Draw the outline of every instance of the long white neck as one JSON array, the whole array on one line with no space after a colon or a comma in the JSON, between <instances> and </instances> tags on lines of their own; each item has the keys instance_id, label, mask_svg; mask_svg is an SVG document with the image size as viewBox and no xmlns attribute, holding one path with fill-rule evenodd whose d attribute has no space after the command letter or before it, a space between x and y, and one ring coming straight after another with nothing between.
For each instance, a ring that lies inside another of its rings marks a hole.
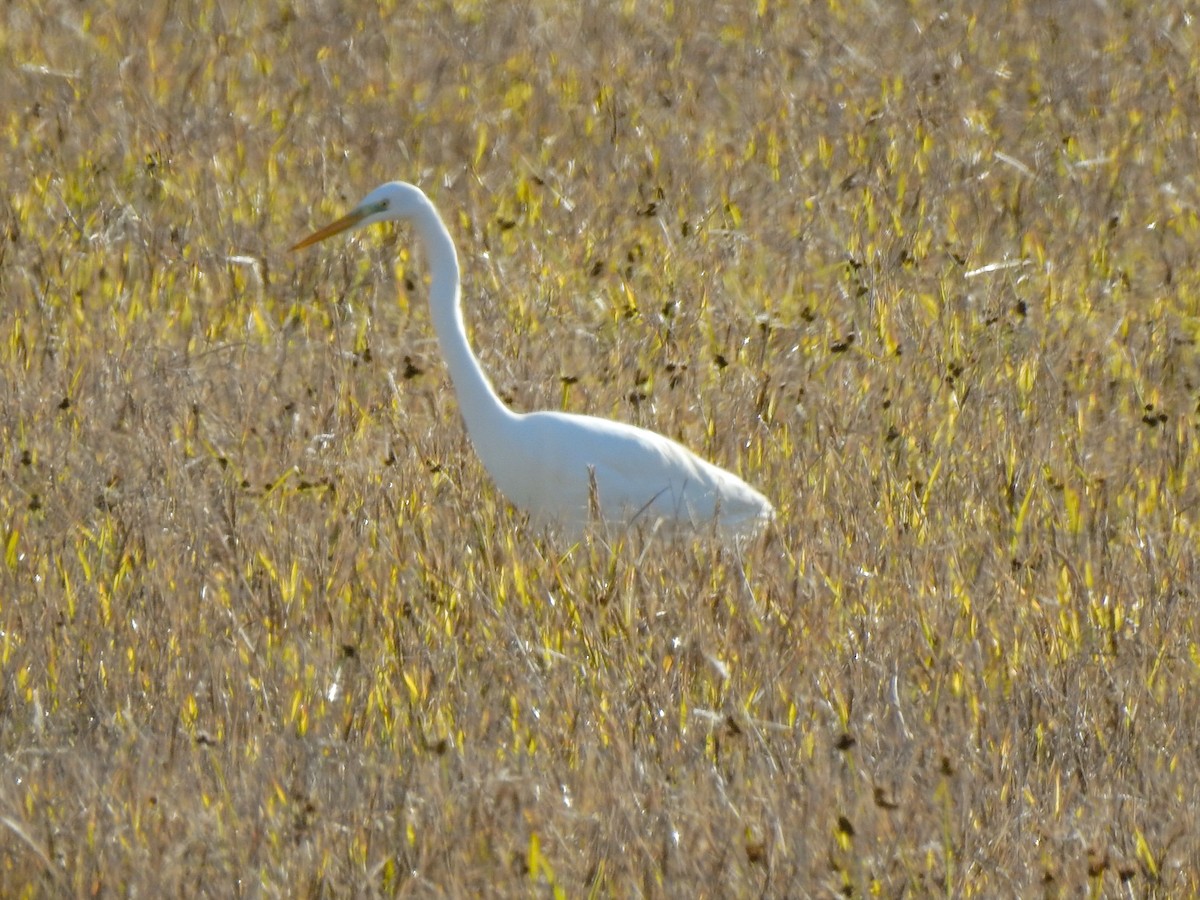
<instances>
[{"instance_id":1,"label":"long white neck","mask_svg":"<svg viewBox=\"0 0 1200 900\"><path fill-rule=\"evenodd\" d=\"M505 430L517 417L498 397L468 342L460 305L460 271L456 251L449 233L432 203L426 200L412 216L413 225L422 238L431 275L429 297L432 322L455 389L462 416L477 451L487 462L488 448L493 442L492 437Z\"/></svg>"}]
</instances>

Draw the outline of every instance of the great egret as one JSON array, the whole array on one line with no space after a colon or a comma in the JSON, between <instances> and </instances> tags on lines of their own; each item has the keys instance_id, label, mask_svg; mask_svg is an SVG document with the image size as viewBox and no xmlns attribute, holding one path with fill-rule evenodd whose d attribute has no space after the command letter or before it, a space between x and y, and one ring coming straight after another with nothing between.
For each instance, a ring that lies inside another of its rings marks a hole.
<instances>
[{"instance_id":1,"label":"great egret","mask_svg":"<svg viewBox=\"0 0 1200 900\"><path fill-rule=\"evenodd\" d=\"M599 418L556 411L514 413L499 399L469 345L460 308L460 272L454 243L436 208L419 187L396 181L374 189L350 213L298 242L291 250L298 250L346 230L389 220L411 222L424 245L431 274L429 297L432 321L458 397L460 410L474 447L502 495L538 522L579 534L596 513L606 524L621 527L630 525L665 526L668 530L701 529L714 522L724 538L741 539L752 536L775 515L769 500L734 475L702 459L672 439L638 427Z\"/></svg>"}]
</instances>

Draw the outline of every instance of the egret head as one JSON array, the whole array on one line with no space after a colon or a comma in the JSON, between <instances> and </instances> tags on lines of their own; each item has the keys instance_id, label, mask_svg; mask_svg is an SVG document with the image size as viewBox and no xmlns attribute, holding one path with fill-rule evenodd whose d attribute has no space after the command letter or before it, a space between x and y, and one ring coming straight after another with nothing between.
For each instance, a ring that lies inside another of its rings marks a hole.
<instances>
[{"instance_id":1,"label":"egret head","mask_svg":"<svg viewBox=\"0 0 1200 900\"><path fill-rule=\"evenodd\" d=\"M311 234L294 245L291 250L299 250L344 231L385 221L409 219L421 208L428 205L428 201L418 188L403 182L388 182L374 189L355 207L348 214Z\"/></svg>"}]
</instances>

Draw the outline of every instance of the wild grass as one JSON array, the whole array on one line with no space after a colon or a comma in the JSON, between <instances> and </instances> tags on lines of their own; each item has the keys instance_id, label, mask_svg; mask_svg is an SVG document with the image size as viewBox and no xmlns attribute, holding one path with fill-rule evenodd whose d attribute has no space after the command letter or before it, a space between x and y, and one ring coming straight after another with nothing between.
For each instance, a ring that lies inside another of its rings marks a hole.
<instances>
[{"instance_id":1,"label":"wild grass","mask_svg":"<svg viewBox=\"0 0 1200 900\"><path fill-rule=\"evenodd\" d=\"M6 896L1057 896L1200 894L1200 623L1198 617L1200 338L1198 31L1184 4L757 3L224 3L202 0L153 8L55 1L4 6L0 30L8 71L0 109L5 200L0 209L0 893ZM421 261L406 233L384 229L296 256L286 246L391 177L420 183L447 216L463 257L467 318L484 365L514 407L582 410L656 428L739 473L777 502L777 525L745 551L602 534L576 547L533 530L496 495L469 446L428 324Z\"/></svg>"}]
</instances>

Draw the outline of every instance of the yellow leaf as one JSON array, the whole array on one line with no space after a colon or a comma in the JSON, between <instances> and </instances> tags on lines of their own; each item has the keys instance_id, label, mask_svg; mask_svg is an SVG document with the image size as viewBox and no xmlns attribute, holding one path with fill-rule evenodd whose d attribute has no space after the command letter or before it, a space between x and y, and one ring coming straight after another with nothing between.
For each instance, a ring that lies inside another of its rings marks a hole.
<instances>
[{"instance_id":1,"label":"yellow leaf","mask_svg":"<svg viewBox=\"0 0 1200 900\"><path fill-rule=\"evenodd\" d=\"M1153 879L1158 879L1158 867L1156 861L1147 841L1140 828L1135 828L1136 853L1139 860Z\"/></svg>"},{"instance_id":2,"label":"yellow leaf","mask_svg":"<svg viewBox=\"0 0 1200 900\"><path fill-rule=\"evenodd\" d=\"M484 124L478 128L476 146L473 165L477 168L487 150L489 143L488 127Z\"/></svg>"},{"instance_id":3,"label":"yellow leaf","mask_svg":"<svg viewBox=\"0 0 1200 900\"><path fill-rule=\"evenodd\" d=\"M18 551L19 531L14 528L10 533L6 543L5 560L7 565L10 570L15 572L18 560Z\"/></svg>"},{"instance_id":4,"label":"yellow leaf","mask_svg":"<svg viewBox=\"0 0 1200 900\"><path fill-rule=\"evenodd\" d=\"M410 694L411 700L415 702L419 700L421 696L421 692L412 674L406 671L403 675L403 679L409 690Z\"/></svg>"}]
</instances>

